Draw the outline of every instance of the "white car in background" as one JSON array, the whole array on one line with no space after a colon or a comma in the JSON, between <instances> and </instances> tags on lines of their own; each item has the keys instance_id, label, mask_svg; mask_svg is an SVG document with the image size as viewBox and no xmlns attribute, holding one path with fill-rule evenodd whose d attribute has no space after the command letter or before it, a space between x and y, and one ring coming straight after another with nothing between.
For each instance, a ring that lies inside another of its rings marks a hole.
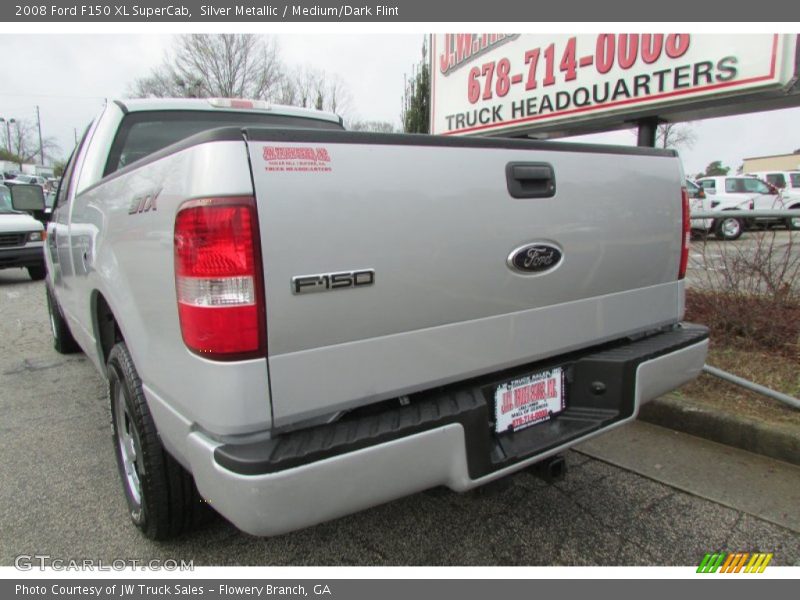
<instances>
[{"instance_id":1,"label":"white car in background","mask_svg":"<svg viewBox=\"0 0 800 600\"><path fill-rule=\"evenodd\" d=\"M702 186L707 196L720 200L727 200L748 201L753 204L749 208L753 210L783 210L789 207L782 197L778 188L758 178L745 175L721 176L705 177L696 181ZM790 227L794 224L794 220L775 218L756 218L745 220L746 225L783 223Z\"/></svg>"},{"instance_id":2,"label":"white car in background","mask_svg":"<svg viewBox=\"0 0 800 600\"><path fill-rule=\"evenodd\" d=\"M746 199L736 198L725 198L706 194L704 188L693 181L687 178L686 184L690 200L690 215L702 212L721 212L735 210L752 210L752 202ZM692 218L690 222L692 232L705 234L712 233L719 239L729 241L738 239L742 234L745 228L743 219L721 215L716 218Z\"/></svg>"},{"instance_id":3,"label":"white car in background","mask_svg":"<svg viewBox=\"0 0 800 600\"><path fill-rule=\"evenodd\" d=\"M792 209L800 209L800 170L784 171L763 171L748 173L748 175L757 177L778 188L787 208ZM794 217L786 220L787 229L800 230L800 217Z\"/></svg>"}]
</instances>

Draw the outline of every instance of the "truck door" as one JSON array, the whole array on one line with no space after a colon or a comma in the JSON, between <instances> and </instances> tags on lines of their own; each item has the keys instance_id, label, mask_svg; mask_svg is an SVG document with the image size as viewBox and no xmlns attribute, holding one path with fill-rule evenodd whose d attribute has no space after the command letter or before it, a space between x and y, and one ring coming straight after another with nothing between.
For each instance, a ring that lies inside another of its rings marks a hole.
<instances>
[{"instance_id":1,"label":"truck door","mask_svg":"<svg viewBox=\"0 0 800 600\"><path fill-rule=\"evenodd\" d=\"M48 262L52 272L51 279L63 314L70 320L74 319L73 285L75 273L69 231L69 227L72 203L75 193L75 184L78 178L76 165L86 144L88 133L88 128L80 143L73 152L69 159L59 185L57 192L51 220L48 224L48 237L47 242Z\"/></svg>"}]
</instances>

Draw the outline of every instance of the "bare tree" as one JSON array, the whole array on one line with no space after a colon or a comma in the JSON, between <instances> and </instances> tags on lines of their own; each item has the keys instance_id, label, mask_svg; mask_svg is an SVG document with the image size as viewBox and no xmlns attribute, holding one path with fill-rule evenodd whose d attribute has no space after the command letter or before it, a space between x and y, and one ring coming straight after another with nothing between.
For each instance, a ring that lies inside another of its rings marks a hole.
<instances>
[{"instance_id":1,"label":"bare tree","mask_svg":"<svg viewBox=\"0 0 800 600\"><path fill-rule=\"evenodd\" d=\"M276 103L330 111L342 115L348 111L351 101L346 85L337 75L330 75L319 69L306 66L287 72L280 61L276 39L248 34L191 34L178 37L172 52L162 65L152 70L150 74L133 82L128 91L132 97L222 97L263 99Z\"/></svg>"},{"instance_id":2,"label":"bare tree","mask_svg":"<svg viewBox=\"0 0 800 600\"><path fill-rule=\"evenodd\" d=\"M336 74L331 75L319 69L307 66L297 68L293 73L288 73L279 84L275 99L278 103L333 112L345 118L350 109L351 97L348 88L342 79Z\"/></svg>"},{"instance_id":3,"label":"bare tree","mask_svg":"<svg viewBox=\"0 0 800 600\"><path fill-rule=\"evenodd\" d=\"M692 147L696 141L696 135L693 129L691 122L679 123L666 122L658 125L656 136L656 145L666 148Z\"/></svg>"},{"instance_id":4,"label":"bare tree","mask_svg":"<svg viewBox=\"0 0 800 600\"><path fill-rule=\"evenodd\" d=\"M668 122L658 124L656 134L656 141L655 145L658 147L677 149L683 147L692 148L697 138L695 131L694 133L692 122L674 123ZM635 136L639 135L636 129L630 131Z\"/></svg>"},{"instance_id":5,"label":"bare tree","mask_svg":"<svg viewBox=\"0 0 800 600\"><path fill-rule=\"evenodd\" d=\"M17 119L12 126L7 129L2 127L3 148L10 148L10 156L18 165L20 170L25 163L37 162L41 153L46 161L54 159L56 155L60 154L60 148L53 137L43 138L40 150L37 126L33 121ZM10 140L8 137L10 132Z\"/></svg>"},{"instance_id":6,"label":"bare tree","mask_svg":"<svg viewBox=\"0 0 800 600\"><path fill-rule=\"evenodd\" d=\"M335 74L329 77L327 85L327 110L344 117L350 112L351 104L351 95L346 85L338 75Z\"/></svg>"},{"instance_id":7,"label":"bare tree","mask_svg":"<svg viewBox=\"0 0 800 600\"><path fill-rule=\"evenodd\" d=\"M233 97L272 100L279 91L283 75L277 44L274 39L250 34L191 34L178 37L172 53L165 61L163 65L153 70L149 76L135 80L128 92L135 97Z\"/></svg>"}]
</instances>

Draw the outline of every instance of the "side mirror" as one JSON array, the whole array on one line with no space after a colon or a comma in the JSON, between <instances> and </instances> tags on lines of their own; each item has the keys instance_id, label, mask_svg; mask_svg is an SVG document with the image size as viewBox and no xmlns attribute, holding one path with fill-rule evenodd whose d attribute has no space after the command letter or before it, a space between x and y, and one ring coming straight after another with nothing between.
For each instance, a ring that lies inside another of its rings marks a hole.
<instances>
[{"instance_id":1,"label":"side mirror","mask_svg":"<svg viewBox=\"0 0 800 600\"><path fill-rule=\"evenodd\" d=\"M40 185L32 184L19 184L9 187L13 209L30 213L34 218L44 223L49 222L50 215L46 214L46 204L43 190Z\"/></svg>"},{"instance_id":2,"label":"side mirror","mask_svg":"<svg viewBox=\"0 0 800 600\"><path fill-rule=\"evenodd\" d=\"M31 212L32 211L43 211L45 207L45 202L43 190L40 186L33 184L18 184L10 187L12 206L15 210Z\"/></svg>"}]
</instances>

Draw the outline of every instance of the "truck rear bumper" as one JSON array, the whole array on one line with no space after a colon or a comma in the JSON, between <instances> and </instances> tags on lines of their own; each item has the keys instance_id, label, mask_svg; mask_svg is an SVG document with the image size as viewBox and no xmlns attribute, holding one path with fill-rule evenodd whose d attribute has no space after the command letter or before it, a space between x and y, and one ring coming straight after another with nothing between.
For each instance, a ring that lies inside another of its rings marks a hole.
<instances>
[{"instance_id":1,"label":"truck rear bumper","mask_svg":"<svg viewBox=\"0 0 800 600\"><path fill-rule=\"evenodd\" d=\"M700 373L707 353L707 329L686 325L633 342L619 343L494 375L420 395L406 406L392 404L382 411L348 417L337 422L249 444L220 444L197 430L189 434L186 447L188 460L200 493L222 514L242 530L255 535L277 535L326 521L442 484L456 491L465 491L524 468L584 440L636 418L640 405L693 379ZM567 408L552 420L514 433L497 434L490 428L491 392L498 382L554 366L561 366L567 374Z\"/></svg>"}]
</instances>

